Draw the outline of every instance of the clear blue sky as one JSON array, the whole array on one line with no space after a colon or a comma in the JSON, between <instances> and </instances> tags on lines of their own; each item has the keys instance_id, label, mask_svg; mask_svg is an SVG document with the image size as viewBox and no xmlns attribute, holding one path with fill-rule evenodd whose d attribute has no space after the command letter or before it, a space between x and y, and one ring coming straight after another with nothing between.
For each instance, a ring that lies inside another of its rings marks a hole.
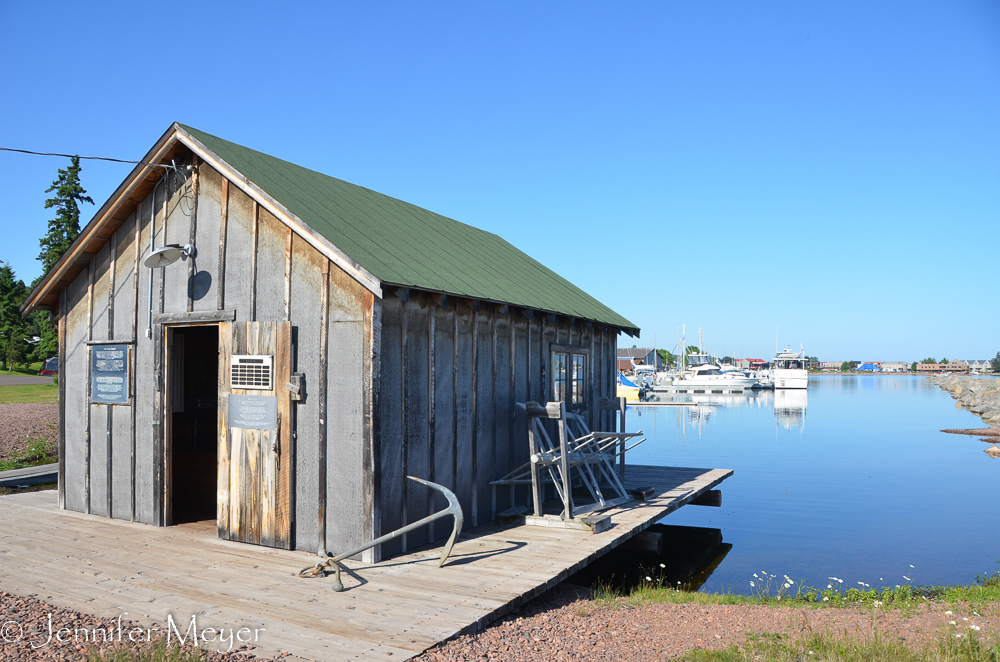
<instances>
[{"instance_id":1,"label":"clear blue sky","mask_svg":"<svg viewBox=\"0 0 1000 662\"><path fill-rule=\"evenodd\" d=\"M829 360L905 360L992 357L1000 348L1000 4L994 0L923 2L387 3L22 3L0 0L0 146L139 159L174 120L500 234L642 327L642 338L620 343L674 347L678 325L686 322L689 342L702 327L708 351L769 359L777 341ZM49 218L44 191L68 160L0 153L0 254L26 282L39 275L38 242ZM126 175L129 166L84 161L83 183L99 206Z\"/></svg>"}]
</instances>

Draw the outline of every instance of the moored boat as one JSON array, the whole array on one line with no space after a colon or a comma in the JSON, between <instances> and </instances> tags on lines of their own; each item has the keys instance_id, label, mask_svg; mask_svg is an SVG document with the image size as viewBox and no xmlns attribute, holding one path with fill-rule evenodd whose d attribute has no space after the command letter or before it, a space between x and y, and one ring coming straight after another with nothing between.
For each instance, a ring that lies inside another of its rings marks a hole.
<instances>
[{"instance_id":1,"label":"moored boat","mask_svg":"<svg viewBox=\"0 0 1000 662\"><path fill-rule=\"evenodd\" d=\"M785 349L777 353L774 359L771 374L775 389L806 389L808 385L808 372L804 351L797 353L789 349Z\"/></svg>"},{"instance_id":2,"label":"moored boat","mask_svg":"<svg viewBox=\"0 0 1000 662\"><path fill-rule=\"evenodd\" d=\"M640 386L634 383L622 374L618 373L616 396L625 398L627 402L636 402L640 401Z\"/></svg>"},{"instance_id":3,"label":"moored boat","mask_svg":"<svg viewBox=\"0 0 1000 662\"><path fill-rule=\"evenodd\" d=\"M687 374L673 380L672 384L675 388L691 390L712 390L716 389L729 390L740 390L752 388L757 382L756 378L750 377L739 371L722 371L719 366L707 363L697 366Z\"/></svg>"}]
</instances>

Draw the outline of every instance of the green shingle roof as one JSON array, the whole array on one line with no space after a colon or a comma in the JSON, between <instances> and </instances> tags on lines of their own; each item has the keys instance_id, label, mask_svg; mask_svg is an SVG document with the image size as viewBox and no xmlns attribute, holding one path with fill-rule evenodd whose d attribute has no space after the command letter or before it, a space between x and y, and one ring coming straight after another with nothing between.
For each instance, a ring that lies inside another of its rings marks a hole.
<instances>
[{"instance_id":1,"label":"green shingle roof","mask_svg":"<svg viewBox=\"0 0 1000 662\"><path fill-rule=\"evenodd\" d=\"M386 284L418 288L455 295L493 301L576 317L636 331L634 324L498 236L391 197L342 181L180 124L183 129L330 242Z\"/></svg>"}]
</instances>

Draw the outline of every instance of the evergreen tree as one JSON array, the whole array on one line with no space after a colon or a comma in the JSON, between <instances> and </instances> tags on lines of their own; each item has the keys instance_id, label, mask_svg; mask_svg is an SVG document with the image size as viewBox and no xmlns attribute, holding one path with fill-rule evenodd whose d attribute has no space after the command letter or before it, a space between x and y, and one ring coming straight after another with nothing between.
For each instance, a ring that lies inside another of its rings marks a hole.
<instances>
[{"instance_id":1,"label":"evergreen tree","mask_svg":"<svg viewBox=\"0 0 1000 662\"><path fill-rule=\"evenodd\" d=\"M0 312L0 366L7 371L14 365L25 364L29 347L24 340L26 326L20 315L19 307L27 294L27 289L23 281L17 280L13 270L7 263L0 263Z\"/></svg>"},{"instance_id":2,"label":"evergreen tree","mask_svg":"<svg viewBox=\"0 0 1000 662\"><path fill-rule=\"evenodd\" d=\"M46 191L48 193L55 191L56 196L45 201L45 209L56 208L56 217L48 221L48 233L39 241L42 250L38 257L43 265L43 269L46 274L68 249L80 232L79 215L80 217L79 203L84 202L94 203L80 184L79 176L80 170L79 157L71 157L70 168L58 170L58 177Z\"/></svg>"},{"instance_id":3,"label":"evergreen tree","mask_svg":"<svg viewBox=\"0 0 1000 662\"><path fill-rule=\"evenodd\" d=\"M1000 373L1000 352L997 352L996 356L991 362L991 368L992 372L996 373Z\"/></svg>"}]
</instances>

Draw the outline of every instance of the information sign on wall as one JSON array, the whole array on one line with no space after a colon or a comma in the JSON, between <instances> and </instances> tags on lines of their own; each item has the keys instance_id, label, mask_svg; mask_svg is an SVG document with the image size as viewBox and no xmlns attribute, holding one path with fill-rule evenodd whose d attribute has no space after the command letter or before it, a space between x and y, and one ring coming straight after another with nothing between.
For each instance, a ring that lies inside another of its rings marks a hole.
<instances>
[{"instance_id":1,"label":"information sign on wall","mask_svg":"<svg viewBox=\"0 0 1000 662\"><path fill-rule=\"evenodd\" d=\"M230 394L228 398L228 427L267 430L274 430L277 426L277 396L244 395Z\"/></svg>"},{"instance_id":2,"label":"information sign on wall","mask_svg":"<svg viewBox=\"0 0 1000 662\"><path fill-rule=\"evenodd\" d=\"M109 404L128 404L130 399L129 388L129 352L128 345L123 344L93 345L91 351L91 402Z\"/></svg>"}]
</instances>

